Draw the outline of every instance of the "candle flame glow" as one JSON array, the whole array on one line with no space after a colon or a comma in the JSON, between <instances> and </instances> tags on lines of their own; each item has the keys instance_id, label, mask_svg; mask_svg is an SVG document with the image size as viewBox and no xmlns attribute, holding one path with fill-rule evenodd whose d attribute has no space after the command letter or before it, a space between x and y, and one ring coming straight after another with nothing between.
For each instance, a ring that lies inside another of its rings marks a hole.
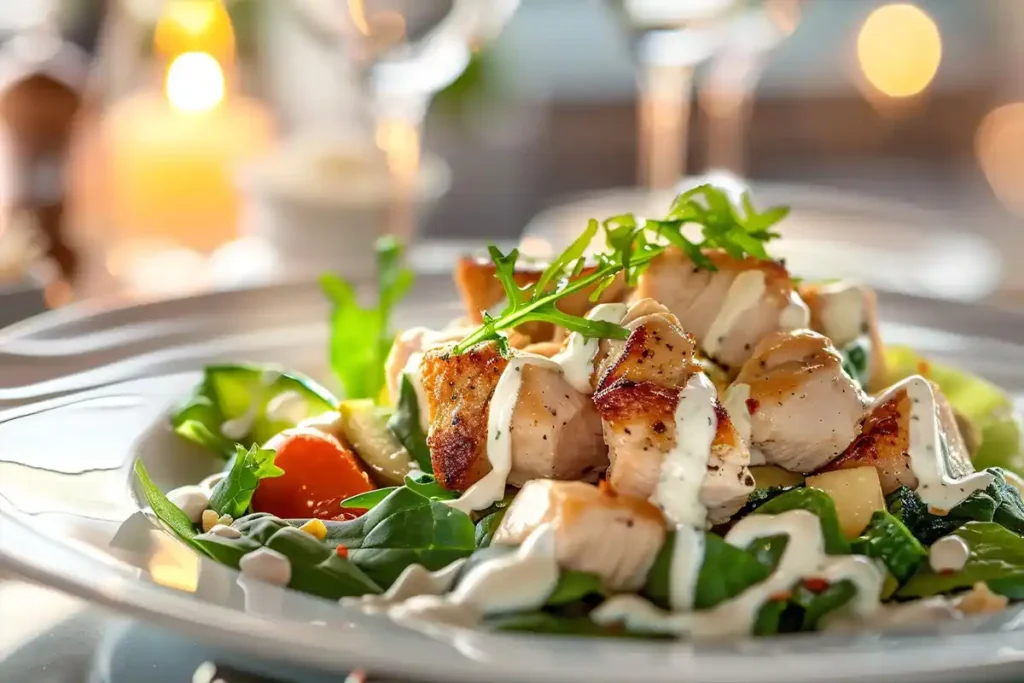
<instances>
[{"instance_id":1,"label":"candle flame glow","mask_svg":"<svg viewBox=\"0 0 1024 683\"><path fill-rule=\"evenodd\" d=\"M857 55L860 68L867 82L881 94L894 98L912 97L924 91L934 79L942 59L942 44L940 32L934 20L922 9L910 3L895 3L876 8L866 19L857 37Z\"/></svg>"},{"instance_id":2,"label":"candle flame glow","mask_svg":"<svg viewBox=\"0 0 1024 683\"><path fill-rule=\"evenodd\" d=\"M183 112L198 113L212 110L223 101L225 94L225 80L222 68L213 56L202 52L187 52L176 57L169 66L166 79L165 90L168 100L175 109Z\"/></svg>"}]
</instances>

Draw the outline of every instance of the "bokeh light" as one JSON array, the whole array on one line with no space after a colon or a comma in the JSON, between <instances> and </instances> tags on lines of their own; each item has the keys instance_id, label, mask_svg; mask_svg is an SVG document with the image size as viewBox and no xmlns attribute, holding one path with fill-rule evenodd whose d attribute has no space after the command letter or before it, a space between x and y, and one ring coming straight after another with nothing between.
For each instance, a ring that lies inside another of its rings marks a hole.
<instances>
[{"instance_id":1,"label":"bokeh light","mask_svg":"<svg viewBox=\"0 0 1024 683\"><path fill-rule=\"evenodd\" d=\"M197 52L190 52L177 56L168 69L166 81L166 94L173 107L179 111L196 113L211 110L224 99L225 89L225 81L223 71L215 58L207 53Z\"/></svg>"},{"instance_id":2,"label":"bokeh light","mask_svg":"<svg viewBox=\"0 0 1024 683\"><path fill-rule=\"evenodd\" d=\"M1008 209L1020 215L1024 215L1024 144L1024 101L999 106L984 117L975 137L975 149L979 163L993 192Z\"/></svg>"},{"instance_id":3,"label":"bokeh light","mask_svg":"<svg viewBox=\"0 0 1024 683\"><path fill-rule=\"evenodd\" d=\"M906 3L896 3L882 6L871 12L861 28L857 41L857 57L862 74L870 86L884 95L895 98L911 97L924 91L935 77L942 59L942 41L938 27L931 17L917 6Z\"/></svg>"}]
</instances>

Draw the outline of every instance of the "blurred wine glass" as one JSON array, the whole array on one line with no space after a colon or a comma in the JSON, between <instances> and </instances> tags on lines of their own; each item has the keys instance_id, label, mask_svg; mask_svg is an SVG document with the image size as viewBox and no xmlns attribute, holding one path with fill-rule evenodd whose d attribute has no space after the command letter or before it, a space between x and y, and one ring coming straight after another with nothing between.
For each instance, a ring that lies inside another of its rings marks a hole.
<instances>
[{"instance_id":1,"label":"blurred wine glass","mask_svg":"<svg viewBox=\"0 0 1024 683\"><path fill-rule=\"evenodd\" d=\"M423 120L432 97L457 79L469 64L473 53L498 34L518 6L520 0L291 0L308 27L331 42L356 68L369 99L376 143L384 153L394 185L389 232L408 238L413 235L413 193L419 176Z\"/></svg>"},{"instance_id":2,"label":"blurred wine glass","mask_svg":"<svg viewBox=\"0 0 1024 683\"><path fill-rule=\"evenodd\" d=\"M707 119L707 147L706 164L709 169L730 171L743 176L747 171L748 130L755 91L766 66L770 52L795 31L801 17L800 0L741 0L725 34L725 38L710 63L706 78L700 87L698 97L699 107Z\"/></svg>"},{"instance_id":3,"label":"blurred wine glass","mask_svg":"<svg viewBox=\"0 0 1024 683\"><path fill-rule=\"evenodd\" d=\"M729 29L729 22L742 0L615 0L629 29L632 46L639 70L638 131L638 182L652 190L673 187L685 172L694 75L696 67L713 56L723 42Z\"/></svg>"}]
</instances>

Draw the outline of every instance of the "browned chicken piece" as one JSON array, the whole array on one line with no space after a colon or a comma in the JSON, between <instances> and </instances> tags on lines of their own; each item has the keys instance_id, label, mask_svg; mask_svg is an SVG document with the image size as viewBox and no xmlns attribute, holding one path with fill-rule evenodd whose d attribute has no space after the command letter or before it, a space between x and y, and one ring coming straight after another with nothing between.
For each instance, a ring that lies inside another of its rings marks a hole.
<instances>
[{"instance_id":1,"label":"browned chicken piece","mask_svg":"<svg viewBox=\"0 0 1024 683\"><path fill-rule=\"evenodd\" d=\"M468 317L473 324L482 323L482 312L500 304L505 300L505 292L500 283L495 277L495 266L491 261L464 257L455 264L454 278ZM590 287L560 299L556 305L561 311L581 317L597 303L621 301L626 293L625 280L621 276L604 291L596 302L591 302L589 298L596 287ZM553 324L541 322L530 322L516 329L534 342L554 340L556 331ZM535 283L543 272L544 264L534 266L519 264L513 279L521 286ZM593 272L593 266L582 269L581 276Z\"/></svg>"},{"instance_id":2,"label":"browned chicken piece","mask_svg":"<svg viewBox=\"0 0 1024 683\"><path fill-rule=\"evenodd\" d=\"M392 404L397 403L402 372L417 373L422 354L427 349L444 346L462 339L475 330L475 326L464 326L460 324L453 324L441 330L434 330L424 327L414 327L399 333L396 337L385 363L386 386ZM512 348L521 349L529 344L529 340L526 336L513 331L508 337L509 344ZM421 410L425 410L425 406L421 406Z\"/></svg>"},{"instance_id":3,"label":"browned chicken piece","mask_svg":"<svg viewBox=\"0 0 1024 683\"><path fill-rule=\"evenodd\" d=\"M598 487L580 482L536 480L526 483L511 504L493 538L495 544L519 545L540 525L547 524L553 527L558 564L564 569L595 573L612 591L635 591L641 587L665 539L665 523L658 509L645 500L615 493L607 487Z\"/></svg>"},{"instance_id":4,"label":"browned chicken piece","mask_svg":"<svg viewBox=\"0 0 1024 683\"><path fill-rule=\"evenodd\" d=\"M850 377L842 371L842 358L827 337L809 330L789 332L777 332L763 339L756 347L753 355L744 365L727 395L726 403L736 412L745 410L750 417L733 414L733 420L749 420L750 446L759 450L766 462L794 472L813 472L833 460L846 449L859 433L859 423L868 401L867 397ZM736 406L731 399L736 391L747 391L745 400Z\"/></svg>"},{"instance_id":5,"label":"browned chicken piece","mask_svg":"<svg viewBox=\"0 0 1024 683\"><path fill-rule=\"evenodd\" d=\"M512 466L507 481L515 486L534 478L578 479L595 478L607 467L607 449L603 442L601 420L589 398L570 387L557 369L544 364L525 363L521 368L522 378L510 425ZM450 355L445 348L427 350L421 364L422 385L429 405L429 426L427 439L435 475L443 487L462 492L492 470L487 455L489 409L495 389L508 361L500 356L494 344L479 345L459 356Z\"/></svg>"},{"instance_id":6,"label":"browned chicken piece","mask_svg":"<svg viewBox=\"0 0 1024 683\"><path fill-rule=\"evenodd\" d=\"M830 338L837 349L842 349L863 336L870 343L870 368L868 390L874 391L882 389L886 382L886 370L883 342L879 331L876 296L873 290L865 286L844 281L824 283L806 283L798 286L798 293L809 307L811 328Z\"/></svg>"},{"instance_id":7,"label":"browned chicken piece","mask_svg":"<svg viewBox=\"0 0 1024 683\"><path fill-rule=\"evenodd\" d=\"M650 300L642 300L635 303L623 321L630 334L626 342L613 342L602 367L594 401L604 421L604 433L611 463L608 475L609 484L620 493L646 499L654 495L663 474L663 463L681 439L694 438L698 432L677 434L676 411L687 382L701 370L694 362L694 341L679 325L675 317L664 307ZM718 402L712 385L708 382L708 404L706 411L716 423L711 442L706 476L700 490L700 502L707 507L711 522L724 521L743 505L753 486L753 479L746 468L749 458L747 447L738 436L727 414Z\"/></svg>"},{"instance_id":8,"label":"browned chicken piece","mask_svg":"<svg viewBox=\"0 0 1024 683\"><path fill-rule=\"evenodd\" d=\"M807 309L795 292L788 272L781 263L748 257L738 261L719 249L708 251L707 255L717 269L713 271L697 267L684 253L675 248L669 248L651 263L650 267L640 276L634 298L653 298L665 305L678 319L684 329L694 335L705 354L732 374L749 358L758 342L770 333L783 329L799 329L807 326Z\"/></svg>"},{"instance_id":9,"label":"browned chicken piece","mask_svg":"<svg viewBox=\"0 0 1024 683\"><path fill-rule=\"evenodd\" d=\"M918 481L911 467L910 447L911 399L905 386L908 381L928 381L918 376L899 383L882 394L875 402L863 419L860 434L841 456L822 469L826 471L872 466L876 468L883 491L887 495L903 484L912 489L917 489ZM962 478L974 471L966 446L961 436L952 410L937 385L931 384L939 424L948 448L947 466L951 477Z\"/></svg>"}]
</instances>

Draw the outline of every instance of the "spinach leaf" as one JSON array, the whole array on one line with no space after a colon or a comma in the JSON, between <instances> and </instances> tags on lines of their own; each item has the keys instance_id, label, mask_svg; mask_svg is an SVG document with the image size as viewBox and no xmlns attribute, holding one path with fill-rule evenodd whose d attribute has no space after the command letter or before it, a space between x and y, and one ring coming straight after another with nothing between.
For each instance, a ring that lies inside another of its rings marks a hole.
<instances>
[{"instance_id":1,"label":"spinach leaf","mask_svg":"<svg viewBox=\"0 0 1024 683\"><path fill-rule=\"evenodd\" d=\"M413 476L406 475L403 487L388 487L371 491L348 498L341 503L341 507L348 508L372 509L385 500L390 494L399 489L407 489L431 500L452 500L457 498L460 494L445 489L436 481L432 475L422 474Z\"/></svg>"},{"instance_id":2,"label":"spinach leaf","mask_svg":"<svg viewBox=\"0 0 1024 683\"><path fill-rule=\"evenodd\" d=\"M993 516L993 521L1018 534L1024 534L1024 502L1016 488L1007 483L1004 471L999 468L991 468L987 470L994 475L995 479L985 492L996 501L998 506Z\"/></svg>"},{"instance_id":3,"label":"spinach leaf","mask_svg":"<svg viewBox=\"0 0 1024 683\"><path fill-rule=\"evenodd\" d=\"M420 424L420 414L416 392L412 382L407 375L402 374L399 395L394 414L388 420L387 427L392 432L418 465L422 471L429 474L433 473L430 451L423 431Z\"/></svg>"},{"instance_id":4,"label":"spinach leaf","mask_svg":"<svg viewBox=\"0 0 1024 683\"><path fill-rule=\"evenodd\" d=\"M272 365L226 364L206 367L201 381L190 398L171 417L172 427L180 436L220 455L226 459L234 456L236 440L247 448L255 444L262 444L281 431L294 426L303 419L334 410L337 400L325 389L311 379L298 373L284 372ZM237 419L248 431L237 439L226 437L223 432L224 422ZM288 415L268 414L268 407L277 397L286 395L289 399Z\"/></svg>"},{"instance_id":5,"label":"spinach leaf","mask_svg":"<svg viewBox=\"0 0 1024 683\"><path fill-rule=\"evenodd\" d=\"M753 512L769 501L787 492L799 489L804 488L803 484L789 486L775 486L755 489L748 497L747 501L743 507L732 517L735 521Z\"/></svg>"},{"instance_id":6,"label":"spinach leaf","mask_svg":"<svg viewBox=\"0 0 1024 683\"><path fill-rule=\"evenodd\" d=\"M237 568L244 555L264 547L280 553L289 559L291 569L290 588L330 599L381 592L381 588L351 561L342 557L331 547L285 521L265 513L255 513L235 521L232 526L241 532L241 538L228 538L208 533L196 536L195 541L209 554L221 563Z\"/></svg>"},{"instance_id":7,"label":"spinach leaf","mask_svg":"<svg viewBox=\"0 0 1024 683\"><path fill-rule=\"evenodd\" d=\"M754 555L744 549L733 547L717 534L706 532L705 537L705 547L704 558L699 572L694 601L696 609L708 609L738 595L751 586L767 578L771 569L758 561ZM675 532L670 532L656 557L641 591L642 595L663 609L670 608L670 584L671 564L675 543Z\"/></svg>"},{"instance_id":8,"label":"spinach leaf","mask_svg":"<svg viewBox=\"0 0 1024 683\"><path fill-rule=\"evenodd\" d=\"M806 487L789 491L773 498L756 509L753 514L767 514L774 515L796 509L803 509L812 512L820 519L825 542L826 553L834 555L850 553L850 544L842 533L834 504L830 496L822 490L810 487Z\"/></svg>"},{"instance_id":9,"label":"spinach leaf","mask_svg":"<svg viewBox=\"0 0 1024 683\"><path fill-rule=\"evenodd\" d=\"M915 492L906 487L900 487L885 498L889 512L903 523L918 540L925 545L930 545L938 539L951 533L970 521L992 521L999 504L992 496L988 495L988 490L975 492L962 503L951 510L944 516L934 515L928 511L928 507Z\"/></svg>"},{"instance_id":10,"label":"spinach leaf","mask_svg":"<svg viewBox=\"0 0 1024 683\"><path fill-rule=\"evenodd\" d=\"M872 348L870 338L866 335L862 335L839 350L842 357L842 370L852 378L862 387L867 387L870 378Z\"/></svg>"},{"instance_id":11,"label":"spinach leaf","mask_svg":"<svg viewBox=\"0 0 1024 683\"><path fill-rule=\"evenodd\" d=\"M926 562L895 595L899 598L909 598L926 597L969 588L978 582L986 582L990 589L1014 599L1024 599L1024 538L994 522L968 522L953 533L966 542L970 551L969 559L962 570L949 573L935 573Z\"/></svg>"},{"instance_id":12,"label":"spinach leaf","mask_svg":"<svg viewBox=\"0 0 1024 683\"><path fill-rule=\"evenodd\" d=\"M331 304L329 359L333 371L345 389L346 397L351 399L366 398L377 399L385 383L384 362L394 341L388 326L392 308L410 289L414 279L412 271L401 266L402 246L395 238L389 236L379 239L376 245L378 304L371 308L361 307L354 286L336 274L324 274L320 280L321 288Z\"/></svg>"},{"instance_id":13,"label":"spinach leaf","mask_svg":"<svg viewBox=\"0 0 1024 683\"><path fill-rule=\"evenodd\" d=\"M561 574L554 590L547 600L546 606L562 606L582 600L590 596L605 596L609 594L600 577L592 573L579 571L565 570Z\"/></svg>"},{"instance_id":14,"label":"spinach leaf","mask_svg":"<svg viewBox=\"0 0 1024 683\"><path fill-rule=\"evenodd\" d=\"M867 527L860 537L852 542L852 552L881 560L893 576L902 583L910 577L927 557L927 551L904 524L888 512L879 510L874 513Z\"/></svg>"},{"instance_id":15,"label":"spinach leaf","mask_svg":"<svg viewBox=\"0 0 1024 683\"><path fill-rule=\"evenodd\" d=\"M488 514L480 519L475 526L475 543L478 548L484 548L489 547L493 539L494 534L500 526L503 519L507 511L507 504Z\"/></svg>"},{"instance_id":16,"label":"spinach leaf","mask_svg":"<svg viewBox=\"0 0 1024 683\"><path fill-rule=\"evenodd\" d=\"M380 503L364 515L354 520L328 523L327 543L332 546L344 545L349 548L349 558L380 585L386 587L391 585L408 565L418 563L430 570L437 570L458 559L469 556L475 548L473 522L468 515L442 502L429 499L404 485L393 491Z\"/></svg>"},{"instance_id":17,"label":"spinach leaf","mask_svg":"<svg viewBox=\"0 0 1024 683\"><path fill-rule=\"evenodd\" d=\"M234 518L243 516L249 509L253 495L262 479L280 477L285 471L274 465L275 451L263 449L254 444L247 452L241 445L237 445L235 458L229 471L213 490L208 506L221 515L227 514Z\"/></svg>"},{"instance_id":18,"label":"spinach leaf","mask_svg":"<svg viewBox=\"0 0 1024 683\"><path fill-rule=\"evenodd\" d=\"M823 617L830 613L843 607L856 596L857 588L849 581L842 581L832 584L823 591L817 592L811 590L802 584L794 588L790 601L801 609L801 614L799 631L806 632L817 630Z\"/></svg>"},{"instance_id":19,"label":"spinach leaf","mask_svg":"<svg viewBox=\"0 0 1024 683\"><path fill-rule=\"evenodd\" d=\"M172 531L180 540L193 547L202 550L201 546L195 542L196 534L195 527L187 515L178 506L171 502L149 476L141 459L136 459L134 466L134 470L146 500L156 517Z\"/></svg>"}]
</instances>

